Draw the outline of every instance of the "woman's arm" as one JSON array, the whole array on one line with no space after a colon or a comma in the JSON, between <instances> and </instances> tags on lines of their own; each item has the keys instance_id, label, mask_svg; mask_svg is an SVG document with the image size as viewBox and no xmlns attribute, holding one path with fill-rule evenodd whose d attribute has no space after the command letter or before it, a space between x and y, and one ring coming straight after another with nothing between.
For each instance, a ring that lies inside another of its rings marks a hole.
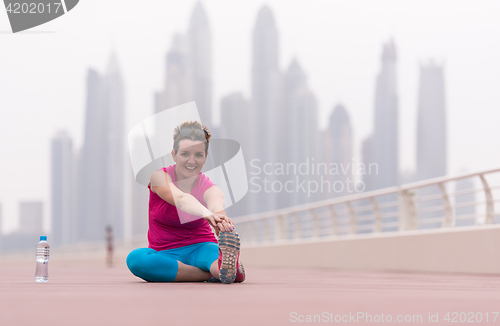
<instances>
[{"instance_id":1,"label":"woman's arm","mask_svg":"<svg viewBox=\"0 0 500 326\"><path fill-rule=\"evenodd\" d=\"M170 204L175 206L179 209L189 214L202 217L210 223L214 228L217 227L222 231L229 225L225 221L226 217L219 214L215 214L204 206L193 196L178 189L173 183L170 176L164 171L160 170L153 173L150 179L151 184L150 185L152 191Z\"/></svg>"},{"instance_id":2,"label":"woman's arm","mask_svg":"<svg viewBox=\"0 0 500 326\"><path fill-rule=\"evenodd\" d=\"M193 215L205 217L214 214L204 206L193 196L178 189L173 183L170 176L165 172L160 170L153 173L150 179L151 183L150 187L155 193L170 204L187 213Z\"/></svg>"},{"instance_id":3,"label":"woman's arm","mask_svg":"<svg viewBox=\"0 0 500 326\"><path fill-rule=\"evenodd\" d=\"M215 185L214 185L205 191L203 199L207 204L207 206L210 211L220 215L226 216L229 223L230 228L234 230L234 226L231 218L227 217L225 210L224 197L222 190Z\"/></svg>"}]
</instances>

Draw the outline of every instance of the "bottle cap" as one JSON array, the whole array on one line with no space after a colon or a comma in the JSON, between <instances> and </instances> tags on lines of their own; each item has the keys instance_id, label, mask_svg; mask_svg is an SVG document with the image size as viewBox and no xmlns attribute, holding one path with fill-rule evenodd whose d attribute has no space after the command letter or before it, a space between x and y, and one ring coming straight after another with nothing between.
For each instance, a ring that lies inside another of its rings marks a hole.
<instances>
[{"instance_id":1,"label":"bottle cap","mask_svg":"<svg viewBox=\"0 0 500 326\"><path fill-rule=\"evenodd\" d=\"M46 241L47 240L47 236L40 236L40 241Z\"/></svg>"}]
</instances>

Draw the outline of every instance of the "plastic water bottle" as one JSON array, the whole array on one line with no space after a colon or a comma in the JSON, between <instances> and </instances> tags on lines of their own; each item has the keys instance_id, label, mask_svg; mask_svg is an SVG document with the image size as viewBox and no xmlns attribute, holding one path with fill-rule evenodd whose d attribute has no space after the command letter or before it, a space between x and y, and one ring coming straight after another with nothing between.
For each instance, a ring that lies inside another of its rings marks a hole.
<instances>
[{"instance_id":1,"label":"plastic water bottle","mask_svg":"<svg viewBox=\"0 0 500 326\"><path fill-rule=\"evenodd\" d=\"M47 236L40 236L40 241L37 245L36 250L36 259L37 265L36 264L35 282L48 282L48 263L50 251L50 246L47 241Z\"/></svg>"}]
</instances>

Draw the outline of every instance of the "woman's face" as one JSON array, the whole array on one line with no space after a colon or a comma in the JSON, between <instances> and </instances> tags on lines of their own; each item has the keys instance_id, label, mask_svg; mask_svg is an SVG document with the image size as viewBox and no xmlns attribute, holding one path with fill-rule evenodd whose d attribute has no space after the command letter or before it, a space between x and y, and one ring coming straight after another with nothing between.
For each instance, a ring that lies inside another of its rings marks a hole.
<instances>
[{"instance_id":1,"label":"woman's face","mask_svg":"<svg viewBox=\"0 0 500 326\"><path fill-rule=\"evenodd\" d=\"M201 141L193 141L189 139L184 139L179 142L179 149L176 155L173 149L172 154L173 158L176 163L176 171L178 179L183 179L195 176L200 172L206 160L205 149L205 142Z\"/></svg>"}]
</instances>

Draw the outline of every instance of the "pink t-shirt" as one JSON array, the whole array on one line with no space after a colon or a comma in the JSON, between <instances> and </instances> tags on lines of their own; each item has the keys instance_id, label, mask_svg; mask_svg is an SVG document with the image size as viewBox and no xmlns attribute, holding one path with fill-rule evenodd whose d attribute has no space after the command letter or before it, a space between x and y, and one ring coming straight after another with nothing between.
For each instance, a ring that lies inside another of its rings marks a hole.
<instances>
[{"instance_id":1,"label":"pink t-shirt","mask_svg":"<svg viewBox=\"0 0 500 326\"><path fill-rule=\"evenodd\" d=\"M213 242L218 243L208 222L201 217L188 214L179 210L152 191L149 184L150 193L149 208L149 226L148 235L149 247L157 251L182 247L201 242ZM207 205L203 199L204 192L215 184L206 176L200 172L192 188L191 193L198 201L206 207ZM175 186L177 186L177 182L175 174L175 164L161 170L169 174ZM181 224L181 220L187 222Z\"/></svg>"}]
</instances>

